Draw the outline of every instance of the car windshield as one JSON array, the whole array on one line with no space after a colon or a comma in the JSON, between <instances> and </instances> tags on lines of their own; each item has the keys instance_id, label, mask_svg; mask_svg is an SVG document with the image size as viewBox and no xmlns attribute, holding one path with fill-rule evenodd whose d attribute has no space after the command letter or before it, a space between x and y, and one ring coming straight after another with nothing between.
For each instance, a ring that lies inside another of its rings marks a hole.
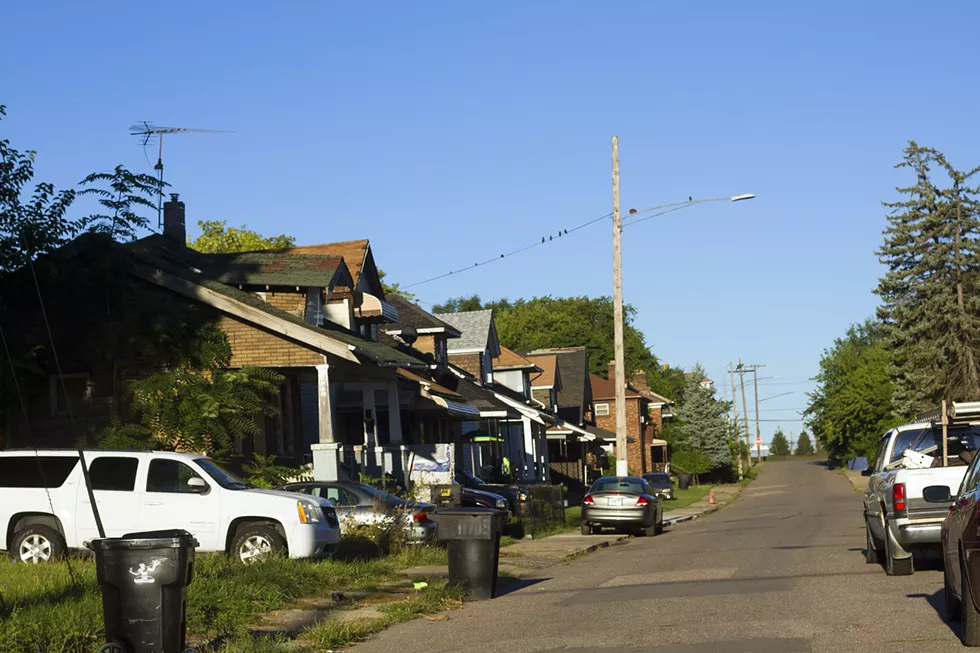
<instances>
[{"instance_id":1,"label":"car windshield","mask_svg":"<svg viewBox=\"0 0 980 653\"><path fill-rule=\"evenodd\" d=\"M225 470L212 460L207 458L200 458L193 461L223 488L233 490L239 490L252 488L253 486L231 473Z\"/></svg>"},{"instance_id":2,"label":"car windshield","mask_svg":"<svg viewBox=\"0 0 980 653\"><path fill-rule=\"evenodd\" d=\"M665 474L652 474L644 476L644 478L648 484L658 487L669 487L671 483L669 475Z\"/></svg>"},{"instance_id":3,"label":"car windshield","mask_svg":"<svg viewBox=\"0 0 980 653\"><path fill-rule=\"evenodd\" d=\"M641 494L645 493L644 483L643 479L635 477L604 477L596 481L591 490L592 493L609 492L620 492Z\"/></svg>"}]
</instances>

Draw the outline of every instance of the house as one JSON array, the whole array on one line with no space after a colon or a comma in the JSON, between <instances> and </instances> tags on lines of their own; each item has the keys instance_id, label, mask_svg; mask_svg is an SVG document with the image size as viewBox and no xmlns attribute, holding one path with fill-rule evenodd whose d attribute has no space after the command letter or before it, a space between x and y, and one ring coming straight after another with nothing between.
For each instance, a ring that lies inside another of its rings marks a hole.
<instances>
[{"instance_id":1,"label":"house","mask_svg":"<svg viewBox=\"0 0 980 653\"><path fill-rule=\"evenodd\" d=\"M421 457L440 467L438 448L460 437L462 422L480 414L454 390L428 378L430 363L416 352L378 343L379 327L398 322L398 310L386 301L368 241L319 246L324 253L308 248L226 255L201 254L185 247L185 205L174 195L164 206L164 232L124 246L94 234L85 234L35 265L42 271L42 289L62 372L58 374L32 284L18 284L17 272L4 279L2 324L16 351L39 351L36 364L44 374L24 379L29 401L27 421L13 417L6 426L8 446L22 446L32 438L43 446L64 446L105 427L116 415L126 415L125 383L168 367L193 330L204 325L216 327L228 337L232 367L263 366L283 375L277 416L258 418L259 436L238 442L242 454L276 455L287 465L313 461L317 479L358 478L359 474L404 476L411 460Z\"/></svg>"},{"instance_id":2,"label":"house","mask_svg":"<svg viewBox=\"0 0 980 653\"><path fill-rule=\"evenodd\" d=\"M625 393L626 407L627 457L629 474L639 474L667 470L667 441L655 437L661 431L664 411L672 402L649 389L644 372L638 370L627 384ZM615 362L609 362L609 380L593 374L590 378L593 391L593 404L594 418L597 426L612 433L616 433Z\"/></svg>"},{"instance_id":3,"label":"house","mask_svg":"<svg viewBox=\"0 0 980 653\"><path fill-rule=\"evenodd\" d=\"M441 314L436 314L435 317L453 326L462 335L448 346L448 356L451 363L486 385L492 385L493 381L492 360L500 355L500 346L491 309L484 310Z\"/></svg>"},{"instance_id":4,"label":"house","mask_svg":"<svg viewBox=\"0 0 980 653\"><path fill-rule=\"evenodd\" d=\"M505 347L501 347L499 356L495 357L492 362L495 395L519 411L521 418L510 422L508 432L512 466L519 478L529 481L550 481L550 469L548 464L546 431L548 427L557 423L557 416L542 403L535 400L532 393L532 376L544 372L535 363Z\"/></svg>"}]
</instances>

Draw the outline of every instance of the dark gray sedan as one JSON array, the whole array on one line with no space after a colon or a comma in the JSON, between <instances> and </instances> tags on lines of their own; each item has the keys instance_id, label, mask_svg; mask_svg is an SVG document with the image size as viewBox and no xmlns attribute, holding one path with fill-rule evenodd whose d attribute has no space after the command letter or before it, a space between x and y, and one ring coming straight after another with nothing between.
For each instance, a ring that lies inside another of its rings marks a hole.
<instances>
[{"instance_id":1,"label":"dark gray sedan","mask_svg":"<svg viewBox=\"0 0 980 653\"><path fill-rule=\"evenodd\" d=\"M408 501L366 484L347 482L328 482L315 481L288 484L276 489L314 495L331 501L340 520L342 532L351 523L370 524L395 517L404 521L409 543L421 543L433 540L435 533L435 523L428 518L428 514L436 507L431 504Z\"/></svg>"},{"instance_id":2,"label":"dark gray sedan","mask_svg":"<svg viewBox=\"0 0 980 653\"><path fill-rule=\"evenodd\" d=\"M593 534L603 527L622 529L638 530L644 535L657 535L663 531L663 515L662 502L655 492L643 478L630 476L622 477L611 476L598 479L583 499L581 529L583 535Z\"/></svg>"},{"instance_id":3,"label":"dark gray sedan","mask_svg":"<svg viewBox=\"0 0 980 653\"><path fill-rule=\"evenodd\" d=\"M664 472L645 473L642 478L645 479L653 491L664 500L674 500L674 494L673 483L669 474Z\"/></svg>"}]
</instances>

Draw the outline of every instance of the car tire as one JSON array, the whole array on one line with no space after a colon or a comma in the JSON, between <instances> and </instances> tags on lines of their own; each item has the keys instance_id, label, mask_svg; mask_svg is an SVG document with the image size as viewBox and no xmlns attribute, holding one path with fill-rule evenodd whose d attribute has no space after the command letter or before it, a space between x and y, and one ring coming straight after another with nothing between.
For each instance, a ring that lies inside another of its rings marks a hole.
<instances>
[{"instance_id":1,"label":"car tire","mask_svg":"<svg viewBox=\"0 0 980 653\"><path fill-rule=\"evenodd\" d=\"M41 524L31 524L17 531L12 538L10 548L10 555L13 562L31 563L35 564L57 560L63 558L68 550L64 537L55 529Z\"/></svg>"},{"instance_id":2,"label":"car tire","mask_svg":"<svg viewBox=\"0 0 980 653\"><path fill-rule=\"evenodd\" d=\"M583 520L580 525L580 531L581 535L586 536L593 534L593 527Z\"/></svg>"},{"instance_id":3,"label":"car tire","mask_svg":"<svg viewBox=\"0 0 980 653\"><path fill-rule=\"evenodd\" d=\"M866 527L866 547L865 551L866 563L871 564L881 564L883 560L882 550L875 548L875 543L874 536L870 528L869 522L866 517L865 521Z\"/></svg>"},{"instance_id":4,"label":"car tire","mask_svg":"<svg viewBox=\"0 0 980 653\"><path fill-rule=\"evenodd\" d=\"M962 620L962 612L961 599L957 598L953 589L948 573L948 570L944 564L943 578L944 576L944 590L945 620L950 623Z\"/></svg>"},{"instance_id":5,"label":"car tire","mask_svg":"<svg viewBox=\"0 0 980 653\"><path fill-rule=\"evenodd\" d=\"M233 540L230 553L235 560L244 564L249 564L278 555L286 554L286 543L284 539L273 527L262 524L253 524L239 527Z\"/></svg>"},{"instance_id":6,"label":"car tire","mask_svg":"<svg viewBox=\"0 0 980 653\"><path fill-rule=\"evenodd\" d=\"M903 576L912 575L914 571L912 556L902 559L896 559L893 554L891 539L888 535L888 526L886 521L885 528L885 571L888 576Z\"/></svg>"},{"instance_id":7,"label":"car tire","mask_svg":"<svg viewBox=\"0 0 980 653\"><path fill-rule=\"evenodd\" d=\"M966 568L961 560L961 617L963 625L963 644L968 647L976 647L980 646L980 613L977 609L972 598L970 587L970 582Z\"/></svg>"}]
</instances>

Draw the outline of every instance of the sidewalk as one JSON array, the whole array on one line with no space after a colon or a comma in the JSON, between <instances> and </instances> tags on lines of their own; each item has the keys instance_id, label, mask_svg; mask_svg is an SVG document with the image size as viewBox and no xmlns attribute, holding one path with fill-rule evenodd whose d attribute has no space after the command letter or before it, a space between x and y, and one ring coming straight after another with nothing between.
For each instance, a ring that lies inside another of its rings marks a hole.
<instances>
[{"instance_id":1,"label":"sidewalk","mask_svg":"<svg viewBox=\"0 0 980 653\"><path fill-rule=\"evenodd\" d=\"M689 521L716 511L733 500L741 491L743 486L739 484L714 486L715 498L715 505L710 504L707 496L695 503L681 509L664 512L664 522L668 525Z\"/></svg>"}]
</instances>

